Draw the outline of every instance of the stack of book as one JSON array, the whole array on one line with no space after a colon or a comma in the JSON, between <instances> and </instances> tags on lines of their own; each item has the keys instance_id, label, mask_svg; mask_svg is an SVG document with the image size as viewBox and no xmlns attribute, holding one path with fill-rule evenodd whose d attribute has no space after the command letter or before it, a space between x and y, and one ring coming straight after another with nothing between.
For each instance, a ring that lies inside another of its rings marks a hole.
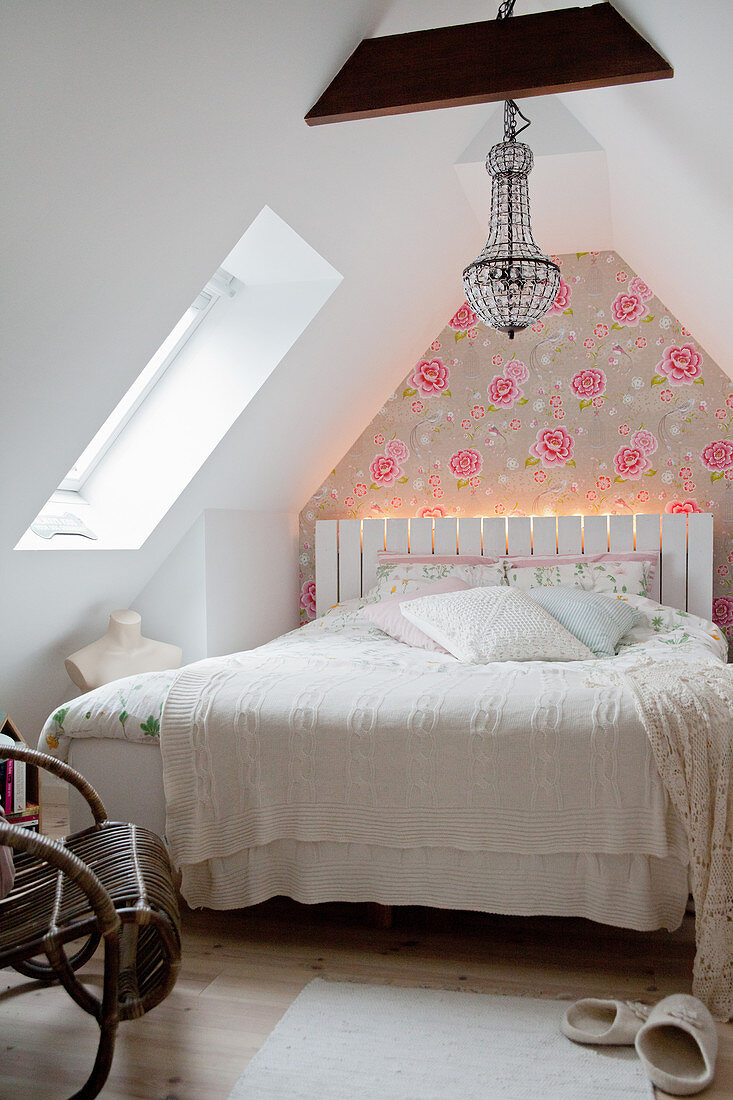
<instances>
[{"instance_id":1,"label":"stack of book","mask_svg":"<svg viewBox=\"0 0 733 1100\"><path fill-rule=\"evenodd\" d=\"M39 825L39 808L37 804L27 802L26 779L26 765L24 761L12 760L1 760L0 765L0 808L8 822L38 831ZM13 745L18 743L6 734L0 734L0 744Z\"/></svg>"}]
</instances>

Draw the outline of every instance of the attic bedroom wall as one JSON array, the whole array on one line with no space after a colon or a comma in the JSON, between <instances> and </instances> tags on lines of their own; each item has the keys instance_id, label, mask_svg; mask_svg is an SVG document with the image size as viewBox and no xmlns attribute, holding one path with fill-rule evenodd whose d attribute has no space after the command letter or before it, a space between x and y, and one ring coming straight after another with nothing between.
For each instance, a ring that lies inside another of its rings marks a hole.
<instances>
[{"instance_id":1,"label":"attic bedroom wall","mask_svg":"<svg viewBox=\"0 0 733 1100\"><path fill-rule=\"evenodd\" d=\"M302 118L363 36L486 18L485 0L336 0L233 3L129 0L103 5L90 0L7 0L0 8L0 93L4 107L2 399L3 425L0 435L0 576L4 628L0 641L0 700L31 742L48 712L70 694L62 658L103 631L110 609L131 603L206 508L297 513L459 303L461 269L484 241L453 170L455 163L493 111L491 105L308 129ZM15 553L11 548L170 329L266 202L344 275L345 280L140 551ZM640 28L674 62L678 76L653 86L582 93L585 126L622 161L625 129L635 149L613 212L615 232L626 232L675 287L665 294L671 308L682 317L688 291L704 304L721 299L719 266L713 262L719 207L689 200L676 183L682 158L702 187L731 192L716 119L705 99L731 77L722 60L730 30L724 1L642 0L629 6ZM704 347L725 367L727 308L700 312L694 331ZM645 126L646 94L654 91L654 194L647 187L650 153L631 129ZM518 11L536 11L550 6L542 0L520 0ZM644 246L649 219L655 223L654 256ZM676 226L690 224L680 253ZM620 98L633 93L631 106L620 115ZM576 0L553 0L552 6L574 6Z\"/></svg>"},{"instance_id":2,"label":"attic bedroom wall","mask_svg":"<svg viewBox=\"0 0 733 1100\"><path fill-rule=\"evenodd\" d=\"M733 640L733 383L630 266L611 251L555 257L561 265L560 290L552 308L541 320L513 340L482 324L464 301L301 512L300 572L302 621L315 616L314 530L317 519L376 517L713 512L715 529L714 618Z\"/></svg>"},{"instance_id":3,"label":"attic bedroom wall","mask_svg":"<svg viewBox=\"0 0 733 1100\"><path fill-rule=\"evenodd\" d=\"M475 221L455 179L454 160L482 124L482 110L388 119L361 127L308 128L302 119L344 57L373 30L387 5L367 0L247 4L126 1L113 4L11 0L0 8L0 93L4 105L3 264L2 388L3 428L0 434L0 587L5 627L0 638L0 701L31 743L49 712L73 693L62 659L105 631L109 610L130 605L206 508L297 514L334 450L333 461L358 430L361 413L392 388L401 362L418 354L455 292L455 273L475 242ZM140 551L37 553L11 550L48 496L207 280L266 203L345 276L343 281ZM414 294L405 302L394 254L407 257L415 270ZM453 210L439 243L433 230L445 209ZM424 157L441 149L424 188Z\"/></svg>"}]
</instances>

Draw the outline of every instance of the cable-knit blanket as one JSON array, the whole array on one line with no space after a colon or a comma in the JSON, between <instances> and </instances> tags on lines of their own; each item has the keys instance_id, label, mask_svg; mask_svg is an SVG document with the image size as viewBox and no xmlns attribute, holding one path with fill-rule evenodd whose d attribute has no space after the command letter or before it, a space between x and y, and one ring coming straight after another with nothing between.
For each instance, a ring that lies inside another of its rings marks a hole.
<instances>
[{"instance_id":1,"label":"cable-knit blanket","mask_svg":"<svg viewBox=\"0 0 733 1100\"><path fill-rule=\"evenodd\" d=\"M733 667L706 663L684 664L672 661L638 668L625 674L654 753L657 767L669 795L684 824L689 841L693 889L696 911L696 952L692 989L717 1019L728 1020L733 1016L733 745Z\"/></svg>"}]
</instances>

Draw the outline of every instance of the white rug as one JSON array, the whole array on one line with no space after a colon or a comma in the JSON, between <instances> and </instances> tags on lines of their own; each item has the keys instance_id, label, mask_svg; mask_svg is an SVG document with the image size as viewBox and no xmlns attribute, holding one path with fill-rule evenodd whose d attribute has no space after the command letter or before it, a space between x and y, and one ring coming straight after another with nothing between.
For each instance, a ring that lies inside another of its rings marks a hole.
<instances>
[{"instance_id":1,"label":"white rug","mask_svg":"<svg viewBox=\"0 0 733 1100\"><path fill-rule=\"evenodd\" d=\"M248 1067L230 1095L230 1100L469 1100L651 1100L654 1093L632 1048L586 1047L571 1043L559 1032L559 1023L568 1002L431 990L338 983L315 979L302 991Z\"/></svg>"}]
</instances>

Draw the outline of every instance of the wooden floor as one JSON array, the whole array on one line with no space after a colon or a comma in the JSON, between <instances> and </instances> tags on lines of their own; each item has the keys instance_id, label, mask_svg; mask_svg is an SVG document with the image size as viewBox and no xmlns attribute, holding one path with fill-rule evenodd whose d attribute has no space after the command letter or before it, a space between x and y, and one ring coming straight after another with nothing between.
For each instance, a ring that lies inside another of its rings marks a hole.
<instances>
[{"instance_id":1,"label":"wooden floor","mask_svg":"<svg viewBox=\"0 0 733 1100\"><path fill-rule=\"evenodd\" d=\"M338 980L565 999L586 995L655 1001L673 991L689 991L693 946L691 919L674 935L625 932L579 920L504 918L480 914L450 914L433 910L397 909L392 929L369 928L367 907L355 905L303 906L279 899L248 910L232 912L184 911L183 971L171 996L145 1018L120 1025L113 1069L102 1096L202 1100L225 1098L249 1061L302 988L316 975ZM87 1077L96 1047L96 1026L59 988L40 988L12 971L0 971L0 1097L67 1097ZM701 1096L706 1100L733 1100L733 1024L719 1027L721 1045L716 1083ZM89 964L90 984L98 982L100 967L97 958ZM46 815L46 828L53 827L52 815Z\"/></svg>"}]
</instances>

